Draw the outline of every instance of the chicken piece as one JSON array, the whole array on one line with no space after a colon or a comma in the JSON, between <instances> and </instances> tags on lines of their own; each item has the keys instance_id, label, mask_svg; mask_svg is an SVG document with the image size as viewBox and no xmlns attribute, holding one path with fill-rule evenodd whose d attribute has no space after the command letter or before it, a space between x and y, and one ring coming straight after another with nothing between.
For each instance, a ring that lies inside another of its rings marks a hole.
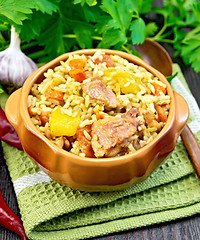
<instances>
[{"instance_id":1,"label":"chicken piece","mask_svg":"<svg viewBox=\"0 0 200 240\"><path fill-rule=\"evenodd\" d=\"M67 138L68 137L63 137L64 141L63 148L64 149L68 151L69 151L71 147L71 143L70 142Z\"/></svg>"},{"instance_id":2,"label":"chicken piece","mask_svg":"<svg viewBox=\"0 0 200 240\"><path fill-rule=\"evenodd\" d=\"M92 140L91 142L94 153L96 157L111 157L115 156L128 145L129 141L128 141L131 136L137 131L137 127L139 124L139 120L135 117L131 117L131 113L125 113L124 116L122 114L122 118L116 117L106 117L108 118L101 119L93 123L92 128L91 137L92 135Z\"/></svg>"},{"instance_id":3,"label":"chicken piece","mask_svg":"<svg viewBox=\"0 0 200 240\"><path fill-rule=\"evenodd\" d=\"M100 77L95 77L89 82L87 82L84 84L82 86L83 91L87 94L92 98L100 101L104 103L105 103L105 108L108 109L115 108L119 106L119 102L116 97L116 96L112 90L106 87L104 83L102 82Z\"/></svg>"},{"instance_id":4,"label":"chicken piece","mask_svg":"<svg viewBox=\"0 0 200 240\"><path fill-rule=\"evenodd\" d=\"M131 121L129 122L134 122L136 117L139 115L139 109L137 108L129 108L131 109L127 111L127 112L122 115L122 118L126 118L124 119Z\"/></svg>"},{"instance_id":5,"label":"chicken piece","mask_svg":"<svg viewBox=\"0 0 200 240\"><path fill-rule=\"evenodd\" d=\"M51 134L49 129L46 129L44 133L45 136L49 139L51 139Z\"/></svg>"},{"instance_id":6,"label":"chicken piece","mask_svg":"<svg viewBox=\"0 0 200 240\"><path fill-rule=\"evenodd\" d=\"M91 125L85 125L87 126L80 128L79 126L76 133L76 134L79 144L83 153L85 153L85 156L88 157L95 157L94 152L91 145Z\"/></svg>"},{"instance_id":7,"label":"chicken piece","mask_svg":"<svg viewBox=\"0 0 200 240\"><path fill-rule=\"evenodd\" d=\"M148 128L150 128L154 127L158 130L156 131L160 131L161 127L162 127L161 124L159 124L155 117L155 115L149 112L145 112L144 115L145 122Z\"/></svg>"},{"instance_id":8,"label":"chicken piece","mask_svg":"<svg viewBox=\"0 0 200 240\"><path fill-rule=\"evenodd\" d=\"M164 109L159 105L158 104L154 104L156 110L158 115L158 120L161 122L166 122L167 120L167 115Z\"/></svg>"},{"instance_id":9,"label":"chicken piece","mask_svg":"<svg viewBox=\"0 0 200 240\"><path fill-rule=\"evenodd\" d=\"M70 142L67 138L68 137L62 136L58 137L57 137L53 140L51 141L55 142L53 143L59 147L59 148L64 149L68 151L69 151L71 147L71 143ZM50 135L51 137L50 132L51 131L46 131L45 134L46 136L46 133Z\"/></svg>"},{"instance_id":10,"label":"chicken piece","mask_svg":"<svg viewBox=\"0 0 200 240\"><path fill-rule=\"evenodd\" d=\"M54 140L54 144L56 144L59 148L63 148L64 142L63 136L62 136L60 137L59 137Z\"/></svg>"}]
</instances>

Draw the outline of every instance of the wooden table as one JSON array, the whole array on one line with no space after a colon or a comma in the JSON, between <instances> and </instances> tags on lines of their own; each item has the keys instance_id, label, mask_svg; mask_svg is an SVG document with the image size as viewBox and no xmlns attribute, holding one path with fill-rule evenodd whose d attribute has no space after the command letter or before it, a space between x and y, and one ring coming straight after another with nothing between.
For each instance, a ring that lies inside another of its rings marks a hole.
<instances>
[{"instance_id":1,"label":"wooden table","mask_svg":"<svg viewBox=\"0 0 200 240\"><path fill-rule=\"evenodd\" d=\"M196 214L196 215L182 219L174 221L149 226L131 230L125 232L114 234L110 234L109 236L94 238L92 239L99 240L126 240L124 239L134 240L132 239L138 240L142 239L147 240L172 240L170 239L179 240L196 240L200 239L200 214ZM0 145L0 186L5 200L12 210L20 217L19 209L13 187L5 161L3 158L1 143ZM196 74L191 67L185 67L183 63L178 59L173 59L173 62L178 62L180 66L188 84L190 89L197 101L200 107L200 74ZM1 227L0 228L0 240L20 240L20 237L14 233Z\"/></svg>"}]
</instances>

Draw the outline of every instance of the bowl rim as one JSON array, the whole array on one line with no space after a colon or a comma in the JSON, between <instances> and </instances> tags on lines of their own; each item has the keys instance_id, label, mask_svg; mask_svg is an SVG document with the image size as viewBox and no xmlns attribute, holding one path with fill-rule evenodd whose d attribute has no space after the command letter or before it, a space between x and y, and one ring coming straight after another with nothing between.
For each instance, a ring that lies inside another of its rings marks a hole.
<instances>
[{"instance_id":1,"label":"bowl rim","mask_svg":"<svg viewBox=\"0 0 200 240\"><path fill-rule=\"evenodd\" d=\"M135 158L138 158L143 151L144 153L150 149L160 141L160 138L164 137L168 132L170 130L175 119L175 101L172 88L164 75L138 57L122 51L107 49L82 49L63 54L39 68L29 76L22 87L21 95L20 100L20 109L21 117L24 121L24 123L29 130L33 134L39 138L47 144L50 148L66 157L70 157L71 160L80 162L78 164L91 164L93 165L106 164L106 165L112 162L112 164L117 164L123 163L131 161ZM108 158L94 158L82 157L70 152L60 148L54 144L40 132L32 122L30 116L28 112L27 103L27 99L30 92L31 88L37 79L45 72L50 68L54 70L55 65L59 65L60 61L66 61L70 54L82 54L89 55L94 54L97 50L101 50L107 54L115 55L115 54L120 56L135 64L143 67L150 72L160 80L166 84L167 89L167 93L170 97L170 105L168 117L165 125L153 140L149 143L143 147L132 153L127 154L120 156Z\"/></svg>"}]
</instances>

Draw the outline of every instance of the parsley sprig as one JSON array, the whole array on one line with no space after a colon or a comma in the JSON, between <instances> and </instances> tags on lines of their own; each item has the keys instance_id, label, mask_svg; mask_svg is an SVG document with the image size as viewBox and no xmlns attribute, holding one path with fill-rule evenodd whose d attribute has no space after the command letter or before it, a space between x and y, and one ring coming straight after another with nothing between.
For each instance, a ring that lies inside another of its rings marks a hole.
<instances>
[{"instance_id":1,"label":"parsley sprig","mask_svg":"<svg viewBox=\"0 0 200 240\"><path fill-rule=\"evenodd\" d=\"M0 2L0 51L7 47L9 40L5 35L5 31L9 29L11 25L14 25L23 43L22 50L29 51L31 58L40 62L46 62L51 60L61 54L70 51L82 48L110 48L117 49L137 54L132 47L133 44L142 44L147 37L158 42L171 44L176 51L175 55L181 57L186 65L191 65L196 72L200 72L200 2L195 0L162 0L162 7L154 6L154 0L74 0L32 0L28 1L24 0L8 0Z\"/></svg>"}]
</instances>

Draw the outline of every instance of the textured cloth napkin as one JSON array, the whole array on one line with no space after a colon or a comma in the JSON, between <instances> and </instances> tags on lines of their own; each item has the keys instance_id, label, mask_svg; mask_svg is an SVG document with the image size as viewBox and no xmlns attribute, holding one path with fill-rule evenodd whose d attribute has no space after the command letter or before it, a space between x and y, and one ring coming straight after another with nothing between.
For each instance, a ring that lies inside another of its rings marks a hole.
<instances>
[{"instance_id":1,"label":"textured cloth napkin","mask_svg":"<svg viewBox=\"0 0 200 240\"><path fill-rule=\"evenodd\" d=\"M4 154L17 197L18 202L22 218L27 236L31 239L40 240L83 239L126 230L161 222L168 221L192 215L200 211L200 185L187 153L180 139L179 139L172 154L148 179L141 183L121 191L107 193L103 192L97 193L92 193L76 191L61 185L52 180L37 167L27 156L24 152L10 146L2 142ZM174 64L174 72L179 71L179 75L172 80L172 85L173 89L183 95L189 105L190 111L189 125L200 142L200 113L199 108L195 100L191 94L180 70L179 66ZM3 93L0 97L1 106L5 106L7 96Z\"/></svg>"}]
</instances>

